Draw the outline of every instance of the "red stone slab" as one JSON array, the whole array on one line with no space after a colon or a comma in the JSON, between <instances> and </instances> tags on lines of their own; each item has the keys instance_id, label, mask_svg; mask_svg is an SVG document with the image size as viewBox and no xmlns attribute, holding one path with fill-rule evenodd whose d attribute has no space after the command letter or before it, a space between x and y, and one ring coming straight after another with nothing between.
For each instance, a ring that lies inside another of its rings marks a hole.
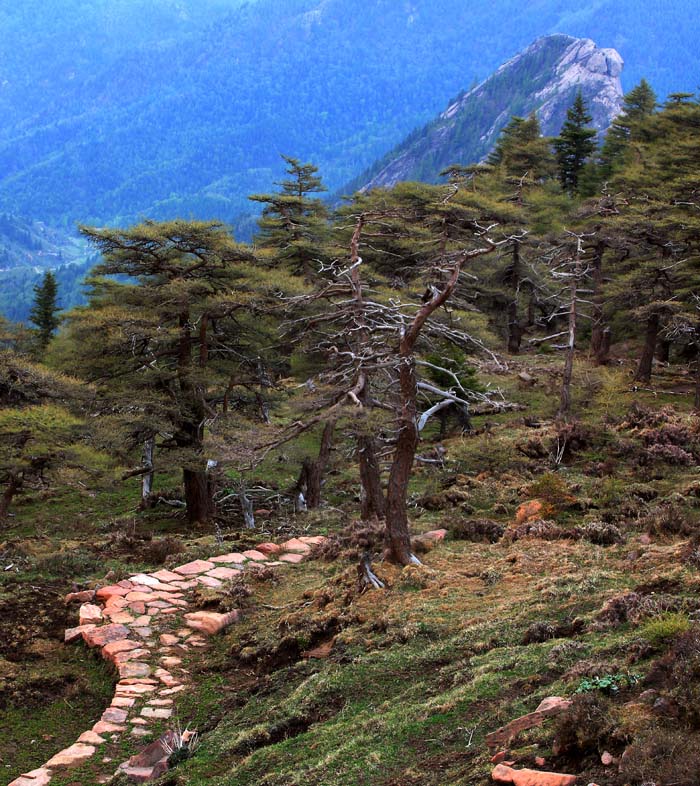
<instances>
[{"instance_id":1,"label":"red stone slab","mask_svg":"<svg viewBox=\"0 0 700 786\"><path fill-rule=\"evenodd\" d=\"M287 553L279 556L279 561L288 563L293 564L297 564L303 561L305 555L298 553Z\"/></svg>"},{"instance_id":2,"label":"red stone slab","mask_svg":"<svg viewBox=\"0 0 700 786\"><path fill-rule=\"evenodd\" d=\"M213 563L203 560L198 559L175 568L175 572L185 576L190 576L200 574L212 569L216 566Z\"/></svg>"},{"instance_id":3,"label":"red stone slab","mask_svg":"<svg viewBox=\"0 0 700 786\"><path fill-rule=\"evenodd\" d=\"M97 646L102 647L106 644L128 638L130 632L128 628L120 624L114 623L108 625L87 630L82 633L84 639L88 646L95 647Z\"/></svg>"}]
</instances>

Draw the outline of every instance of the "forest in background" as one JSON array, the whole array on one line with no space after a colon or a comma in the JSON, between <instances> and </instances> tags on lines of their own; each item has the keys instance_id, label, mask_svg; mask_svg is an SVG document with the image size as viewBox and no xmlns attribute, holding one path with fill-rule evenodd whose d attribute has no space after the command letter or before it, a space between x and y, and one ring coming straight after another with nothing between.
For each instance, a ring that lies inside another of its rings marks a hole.
<instances>
[{"instance_id":1,"label":"forest in background","mask_svg":"<svg viewBox=\"0 0 700 786\"><path fill-rule=\"evenodd\" d=\"M583 10L576 2L542 2L526 6L512 2L464 4L455 0L401 3L298 0L261 0L240 6L232 0L203 3L127 0L89 4L63 1L27 3L1 11L4 69L0 103L0 210L72 229L77 222L127 225L146 215L155 219L211 217L238 224L238 236L249 237L254 227L239 220L249 213L247 194L268 188L279 172L279 152L316 162L332 191L347 182L446 106L447 102L543 34L554 32L593 37L600 46L616 46L625 58L627 89L646 76L662 98L672 89L694 90L698 82L694 53L697 30L693 4L683 0L663 4L623 2L601 2Z\"/></svg>"}]
</instances>

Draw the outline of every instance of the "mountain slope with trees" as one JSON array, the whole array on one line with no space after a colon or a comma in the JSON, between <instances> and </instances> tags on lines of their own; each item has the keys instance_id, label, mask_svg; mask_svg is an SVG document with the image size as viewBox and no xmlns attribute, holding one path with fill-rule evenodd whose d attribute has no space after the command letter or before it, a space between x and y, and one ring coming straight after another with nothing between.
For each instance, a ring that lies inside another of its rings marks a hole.
<instances>
[{"instance_id":1,"label":"mountain slope with trees","mask_svg":"<svg viewBox=\"0 0 700 786\"><path fill-rule=\"evenodd\" d=\"M146 583L158 566L188 607L225 612L237 624L207 645L166 654L129 642L119 665L134 693L150 693L186 670L192 689L137 710L155 736L176 720L197 727L202 743L169 758L168 782L330 786L376 783L430 786L525 782L694 785L700 761L698 722L700 514L700 340L698 331L700 104L693 95L675 94L661 105L643 82L626 95L612 146L596 147L586 100L576 95L558 138L545 139L537 116L510 118L486 162L452 167L442 185L407 182L357 195L331 210L319 200L325 186L316 165L285 157L286 177L273 189L254 198L264 206L258 244L237 243L218 221L145 221L127 229L82 229L102 257L86 304L70 312L59 331L40 318L34 335L3 321L0 325L0 669L0 715L8 769L30 771L85 728L85 718L54 713L55 706L99 704L101 678L83 653L60 642L66 591L108 589L125 597L108 612L116 626L89 635L124 637L120 617L151 642L150 616L181 630L178 609L152 604L122 576ZM196 560L233 549L262 562L251 546L312 532L324 534L310 562L282 573L272 559L239 575ZM96 783L101 766L123 760L143 745L129 728L110 734L126 717L115 704L99 753L66 772L56 760L50 766L54 786ZM35 312L53 313L51 292L37 290ZM127 661L151 654L168 669Z\"/></svg>"},{"instance_id":2,"label":"mountain slope with trees","mask_svg":"<svg viewBox=\"0 0 700 786\"><path fill-rule=\"evenodd\" d=\"M578 92L587 101L592 113L589 122L600 132L605 132L619 112L622 102L622 59L615 50L597 48L593 41L558 35L540 39L501 67L484 82L457 99L436 119L423 129L413 133L400 145L347 187L346 191L393 185L406 180L437 182L443 169L455 164L466 166L478 162L491 152L500 133L513 116L538 115L545 136L556 136L564 122L567 110Z\"/></svg>"},{"instance_id":3,"label":"mountain slope with trees","mask_svg":"<svg viewBox=\"0 0 700 786\"><path fill-rule=\"evenodd\" d=\"M246 195L266 190L279 172L279 152L317 162L332 191L347 182L437 113L447 102L541 35L554 32L593 37L601 46L617 47L627 62L628 88L646 75L662 97L670 87L694 89L700 77L696 63L697 17L689 0L665 3L604 0L582 10L579 3L548 1L525 5L508 0L464 4L456 0L413 0L409 4L354 0L260 0L242 5L235 0L210 0L206 3L126 0L117 3L33 2L1 11L4 68L0 93L0 209L56 224L133 222L141 218L212 217L239 224L239 233L250 234L252 227L239 219L250 211Z\"/></svg>"}]
</instances>

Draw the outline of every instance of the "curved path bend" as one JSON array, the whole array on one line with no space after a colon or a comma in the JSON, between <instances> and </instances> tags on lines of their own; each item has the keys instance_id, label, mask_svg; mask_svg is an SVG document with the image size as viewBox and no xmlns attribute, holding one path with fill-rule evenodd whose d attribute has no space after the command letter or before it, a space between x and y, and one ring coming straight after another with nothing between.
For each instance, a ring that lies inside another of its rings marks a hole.
<instances>
[{"instance_id":1,"label":"curved path bend","mask_svg":"<svg viewBox=\"0 0 700 786\"><path fill-rule=\"evenodd\" d=\"M253 564L280 566L302 562L313 546L326 540L323 536L294 538L282 544L261 543L254 549L199 559L168 570L133 575L117 584L67 596L67 601L81 601L78 626L65 631L66 644L82 639L88 646L99 647L104 658L113 663L119 675L112 701L99 720L79 736L74 744L58 753L42 766L19 776L8 786L47 786L55 774L99 756L103 774L96 782L105 784L115 773L115 762L104 752L125 735L147 742L176 712L177 700L192 686L185 662L196 650L207 646L206 637L217 633L238 619L237 610L226 614L192 610L189 598L191 590L199 586L217 588ZM167 770L167 754L160 737L149 744L142 753L117 766L134 781L143 783Z\"/></svg>"}]
</instances>

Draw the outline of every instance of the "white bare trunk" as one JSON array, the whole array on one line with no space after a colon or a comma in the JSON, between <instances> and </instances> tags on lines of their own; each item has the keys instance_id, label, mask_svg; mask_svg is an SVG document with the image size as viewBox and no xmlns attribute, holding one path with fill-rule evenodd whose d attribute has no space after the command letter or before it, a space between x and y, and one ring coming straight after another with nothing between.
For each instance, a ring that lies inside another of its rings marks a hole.
<instances>
[{"instance_id":1,"label":"white bare trunk","mask_svg":"<svg viewBox=\"0 0 700 786\"><path fill-rule=\"evenodd\" d=\"M153 462L155 447L155 437L151 437L144 441L143 454L143 466L150 470L142 476L142 499L145 500L149 498L152 492L154 476L153 466Z\"/></svg>"}]
</instances>

